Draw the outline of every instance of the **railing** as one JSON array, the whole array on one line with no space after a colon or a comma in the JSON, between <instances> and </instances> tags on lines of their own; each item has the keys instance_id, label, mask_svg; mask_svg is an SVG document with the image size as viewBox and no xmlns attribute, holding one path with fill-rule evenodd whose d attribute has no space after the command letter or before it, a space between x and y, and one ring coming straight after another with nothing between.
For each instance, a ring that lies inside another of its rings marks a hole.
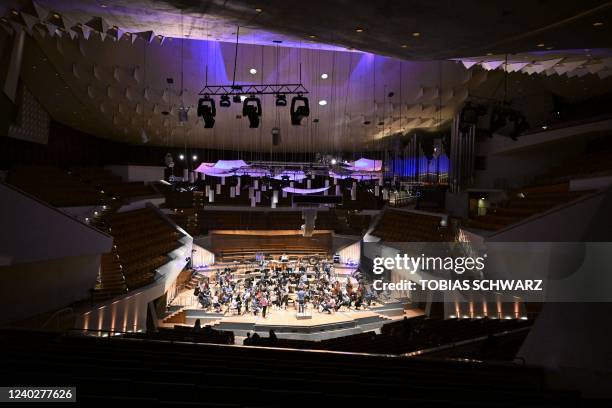
<instances>
[{"instance_id":1,"label":"railing","mask_svg":"<svg viewBox=\"0 0 612 408\"><path fill-rule=\"evenodd\" d=\"M418 350L412 352L401 354L402 356L409 357L413 357L420 356L426 354L445 350L450 349L457 347L480 342L486 340L488 336L482 336L474 338L450 343L430 348ZM532 326L529 326L501 332L493 334L494 337L500 337L511 334L518 333L524 331L530 330Z\"/></svg>"},{"instance_id":2,"label":"railing","mask_svg":"<svg viewBox=\"0 0 612 408\"><path fill-rule=\"evenodd\" d=\"M45 321L41 327L43 329L48 329L51 323L55 320L55 329L61 329L65 327L61 324L66 321L60 319L62 315L69 316L70 321L68 322L71 323L65 326L70 327L74 326L76 318L73 308L64 308L55 312Z\"/></svg>"}]
</instances>

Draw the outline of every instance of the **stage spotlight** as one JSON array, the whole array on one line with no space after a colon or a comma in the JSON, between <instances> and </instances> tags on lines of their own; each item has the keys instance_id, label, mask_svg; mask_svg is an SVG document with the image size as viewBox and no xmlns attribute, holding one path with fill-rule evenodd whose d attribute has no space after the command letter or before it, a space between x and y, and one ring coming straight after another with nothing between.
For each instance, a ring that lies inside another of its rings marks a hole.
<instances>
[{"instance_id":1,"label":"stage spotlight","mask_svg":"<svg viewBox=\"0 0 612 408\"><path fill-rule=\"evenodd\" d=\"M184 155L182 154L180 154L179 157L180 160L183 160L184 159Z\"/></svg>"},{"instance_id":2,"label":"stage spotlight","mask_svg":"<svg viewBox=\"0 0 612 408\"><path fill-rule=\"evenodd\" d=\"M232 101L235 103L241 103L242 101L241 95L234 95Z\"/></svg>"},{"instance_id":3,"label":"stage spotlight","mask_svg":"<svg viewBox=\"0 0 612 408\"><path fill-rule=\"evenodd\" d=\"M283 107L287 106L287 104L286 95L282 94L278 94L276 97L275 105L278 107Z\"/></svg>"},{"instance_id":4,"label":"stage spotlight","mask_svg":"<svg viewBox=\"0 0 612 408\"><path fill-rule=\"evenodd\" d=\"M291 107L290 112L292 125L296 126L300 125L303 118L308 117L310 112L309 107L309 103L308 98L304 97L302 94L298 94L298 96L293 97L291 103ZM296 106L297 102L303 103L299 106Z\"/></svg>"},{"instance_id":5,"label":"stage spotlight","mask_svg":"<svg viewBox=\"0 0 612 408\"><path fill-rule=\"evenodd\" d=\"M220 97L220 101L219 103L220 107L222 107L226 108L231 106L231 103L229 95L223 95Z\"/></svg>"},{"instance_id":6,"label":"stage spotlight","mask_svg":"<svg viewBox=\"0 0 612 408\"><path fill-rule=\"evenodd\" d=\"M332 165L336 165L337 164L337 160L336 159L332 159L331 162Z\"/></svg>"},{"instance_id":7,"label":"stage spotlight","mask_svg":"<svg viewBox=\"0 0 612 408\"><path fill-rule=\"evenodd\" d=\"M204 95L198 102L197 115L203 118L205 124L204 127L207 128L213 128L215 123L216 109L214 99L207 95Z\"/></svg>"},{"instance_id":8,"label":"stage spotlight","mask_svg":"<svg viewBox=\"0 0 612 408\"><path fill-rule=\"evenodd\" d=\"M260 99L254 96L255 95L251 95L244 99L243 106L243 111L242 115L247 117L249 120L249 128L258 128L259 126L261 113L262 113L261 103Z\"/></svg>"},{"instance_id":9,"label":"stage spotlight","mask_svg":"<svg viewBox=\"0 0 612 408\"><path fill-rule=\"evenodd\" d=\"M196 156L198 155L193 155L192 158L192 160L196 161L198 157Z\"/></svg>"}]
</instances>

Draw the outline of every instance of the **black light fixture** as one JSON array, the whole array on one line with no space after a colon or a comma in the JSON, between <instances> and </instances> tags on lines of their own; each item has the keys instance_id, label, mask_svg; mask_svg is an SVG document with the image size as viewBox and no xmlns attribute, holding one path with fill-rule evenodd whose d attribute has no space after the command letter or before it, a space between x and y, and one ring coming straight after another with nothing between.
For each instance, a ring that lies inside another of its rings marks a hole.
<instances>
[{"instance_id":1,"label":"black light fixture","mask_svg":"<svg viewBox=\"0 0 612 408\"><path fill-rule=\"evenodd\" d=\"M249 128L258 128L259 126L261 113L262 113L261 103L260 99L254 96L255 95L251 95L245 99L243 103L243 108L242 117L246 116L249 121Z\"/></svg>"},{"instance_id":2,"label":"black light fixture","mask_svg":"<svg viewBox=\"0 0 612 408\"><path fill-rule=\"evenodd\" d=\"M292 125L297 126L301 124L302 119L309 116L310 111L308 98L304 97L302 94L298 94L298 96L293 97L291 103L291 107L290 112ZM301 102L303 104L296 106L297 102Z\"/></svg>"},{"instance_id":3,"label":"black light fixture","mask_svg":"<svg viewBox=\"0 0 612 408\"><path fill-rule=\"evenodd\" d=\"M220 107L222 107L226 108L231 106L231 102L229 96L229 95L225 94L227 95L223 95L220 97L220 101L219 103Z\"/></svg>"},{"instance_id":4,"label":"black light fixture","mask_svg":"<svg viewBox=\"0 0 612 408\"><path fill-rule=\"evenodd\" d=\"M467 132L471 126L477 126L480 116L484 116L488 110L486 106L473 104L468 100L463 107L460 113L460 118L459 122L460 130L463 133Z\"/></svg>"},{"instance_id":5,"label":"black light fixture","mask_svg":"<svg viewBox=\"0 0 612 408\"><path fill-rule=\"evenodd\" d=\"M493 108L491 114L489 129L492 135L495 133L509 137L513 140L515 140L527 130L530 128L526 118L523 113L517 110L513 109L506 105L500 105Z\"/></svg>"},{"instance_id":6,"label":"black light fixture","mask_svg":"<svg viewBox=\"0 0 612 408\"><path fill-rule=\"evenodd\" d=\"M234 104L235 103L239 103L241 102L241 98L240 95L236 94L238 95L234 95L232 100Z\"/></svg>"},{"instance_id":7,"label":"black light fixture","mask_svg":"<svg viewBox=\"0 0 612 408\"><path fill-rule=\"evenodd\" d=\"M283 107L287 106L287 104L286 95L282 94L277 94L275 104L278 107Z\"/></svg>"},{"instance_id":8,"label":"black light fixture","mask_svg":"<svg viewBox=\"0 0 612 408\"><path fill-rule=\"evenodd\" d=\"M197 115L203 118L205 128L213 128L215 123L216 109L214 99L208 95L204 95L198 102Z\"/></svg>"}]
</instances>

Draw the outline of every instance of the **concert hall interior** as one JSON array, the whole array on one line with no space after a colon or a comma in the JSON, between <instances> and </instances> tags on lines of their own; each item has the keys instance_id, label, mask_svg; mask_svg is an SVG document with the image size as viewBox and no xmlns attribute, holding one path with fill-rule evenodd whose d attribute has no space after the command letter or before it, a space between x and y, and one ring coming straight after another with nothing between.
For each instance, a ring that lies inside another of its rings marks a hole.
<instances>
[{"instance_id":1,"label":"concert hall interior","mask_svg":"<svg viewBox=\"0 0 612 408\"><path fill-rule=\"evenodd\" d=\"M609 272L612 228L612 1L550 1L184 0L7 0L0 2L0 361L0 393L7 387L74 387L78 404L101 403L264 407L307 403L478 407L603 406L612 402L612 350L607 329L612 326L612 277Z\"/></svg>"}]
</instances>

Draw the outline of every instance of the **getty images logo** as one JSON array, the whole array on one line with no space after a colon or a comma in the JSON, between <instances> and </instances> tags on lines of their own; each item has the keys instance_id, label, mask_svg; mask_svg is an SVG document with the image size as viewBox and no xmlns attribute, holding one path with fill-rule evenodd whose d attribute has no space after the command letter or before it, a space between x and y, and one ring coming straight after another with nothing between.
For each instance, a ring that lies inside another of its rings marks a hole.
<instances>
[{"instance_id":1,"label":"getty images logo","mask_svg":"<svg viewBox=\"0 0 612 408\"><path fill-rule=\"evenodd\" d=\"M423 255L415 257L404 254L398 254L394 257L376 257L373 261L373 273L380 275L386 270L403 270L413 274L419 270L424 271L453 271L458 274L462 274L468 271L482 271L485 267L486 253L481 257L430 257Z\"/></svg>"}]
</instances>

